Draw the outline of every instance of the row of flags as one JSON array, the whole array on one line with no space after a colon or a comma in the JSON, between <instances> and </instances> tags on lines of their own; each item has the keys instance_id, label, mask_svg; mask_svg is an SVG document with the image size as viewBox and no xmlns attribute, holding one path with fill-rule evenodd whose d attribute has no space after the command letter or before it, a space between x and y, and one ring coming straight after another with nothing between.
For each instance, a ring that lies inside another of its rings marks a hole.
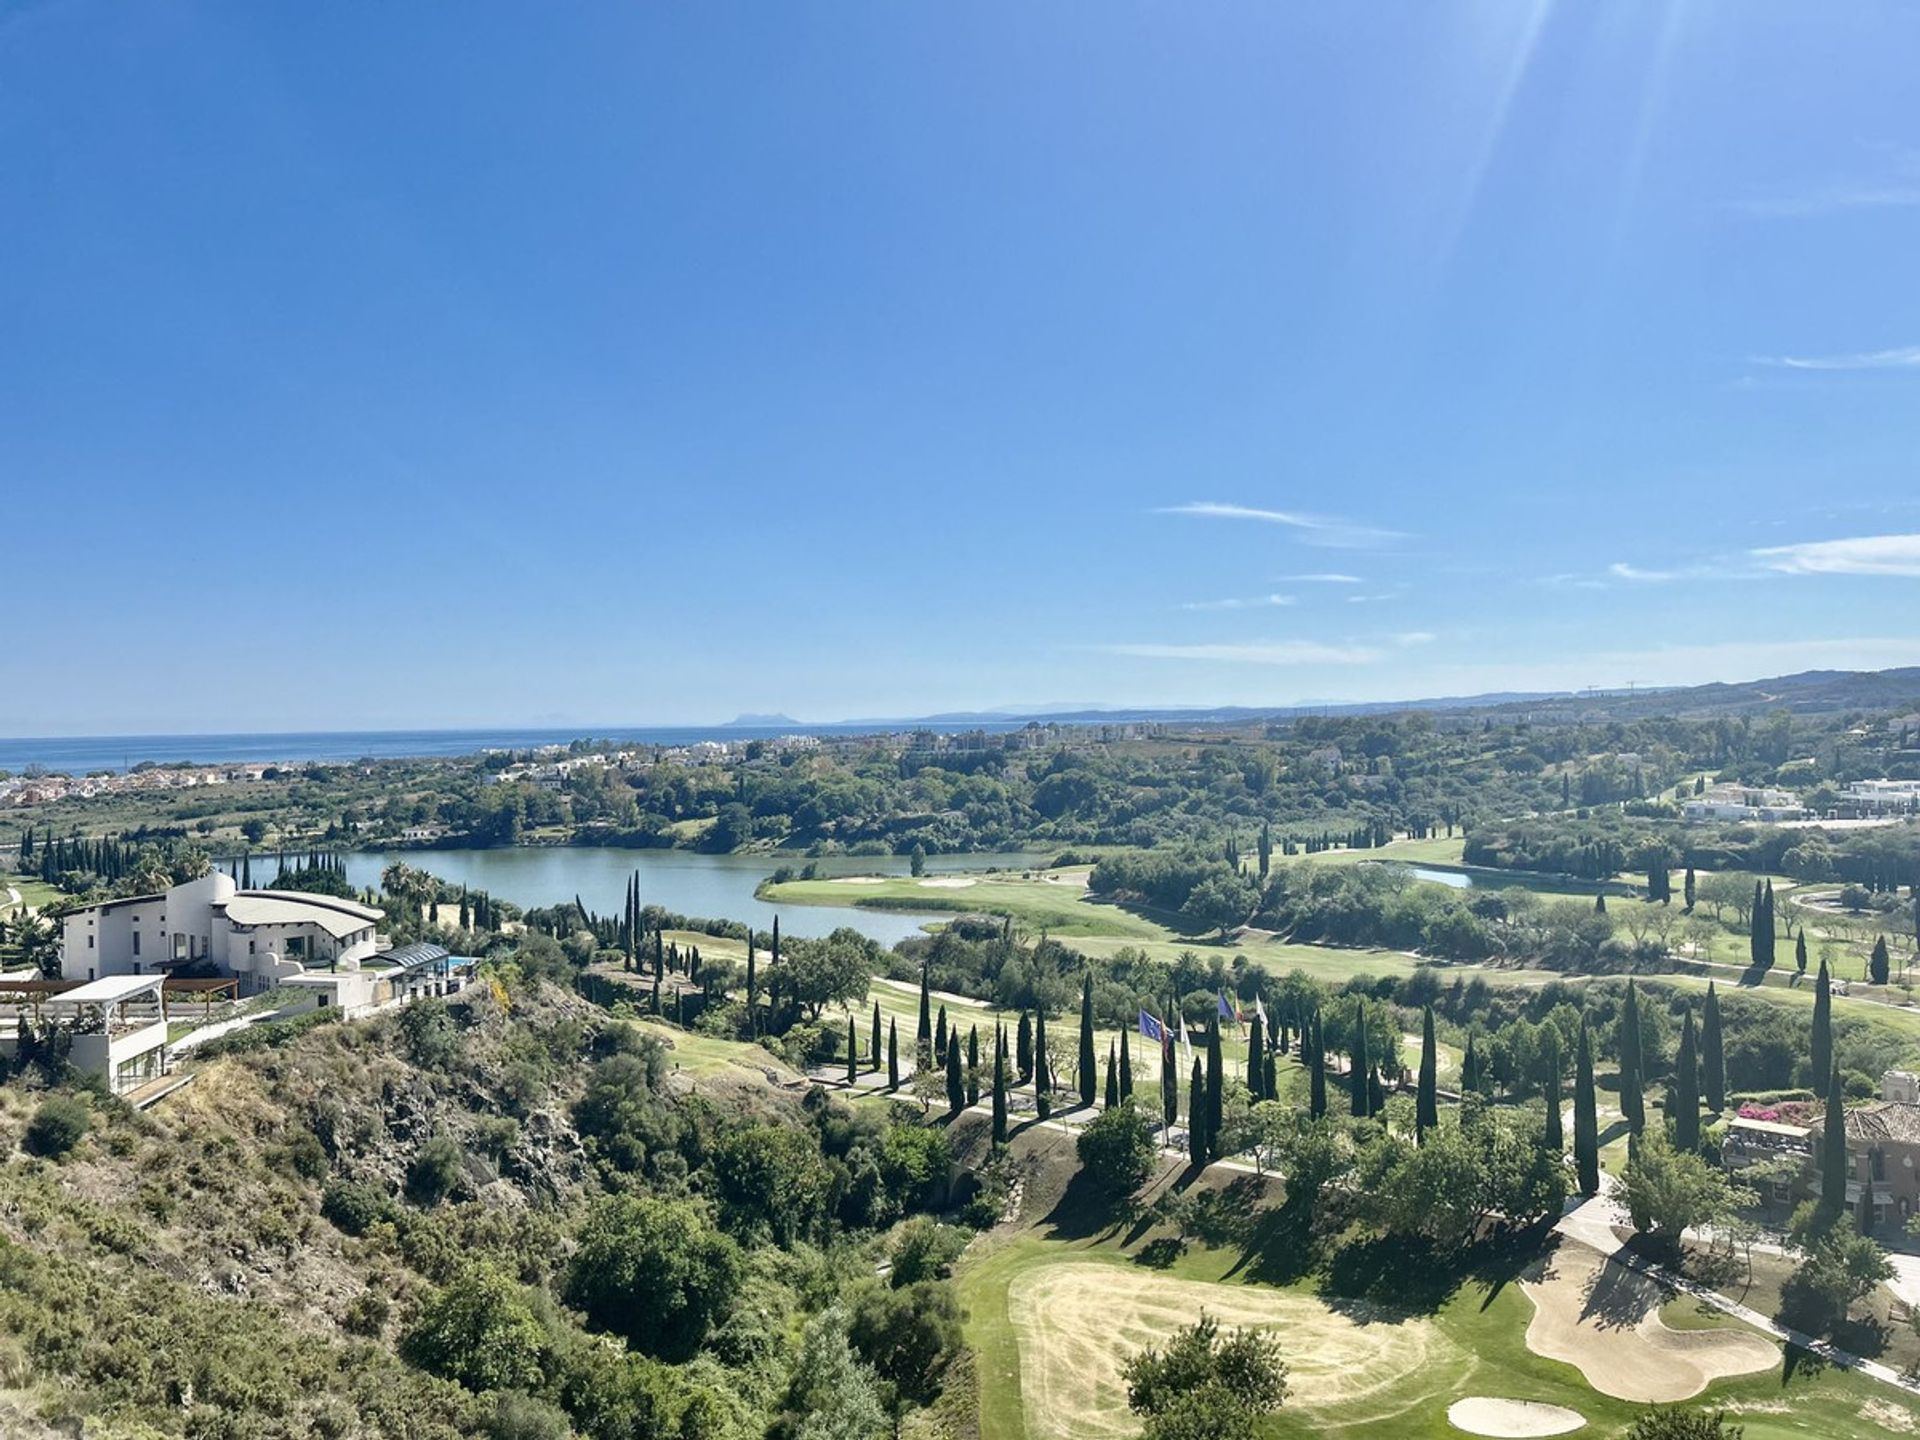
<instances>
[{"instance_id":1,"label":"row of flags","mask_svg":"<svg viewBox=\"0 0 1920 1440\"><path fill-rule=\"evenodd\" d=\"M1193 1048L1183 1014L1175 1012L1175 1026L1170 1026L1144 1008L1139 1011L1138 1029L1143 1038L1158 1043L1165 1049L1172 1046L1177 1033L1178 1048L1183 1062L1191 1059ZM1230 1003L1223 991L1216 995L1219 1018L1232 1022L1238 1034L1243 1037L1247 1013L1235 1004ZM1256 996L1252 1012L1260 1021L1265 1032L1272 1033L1261 997Z\"/></svg>"}]
</instances>

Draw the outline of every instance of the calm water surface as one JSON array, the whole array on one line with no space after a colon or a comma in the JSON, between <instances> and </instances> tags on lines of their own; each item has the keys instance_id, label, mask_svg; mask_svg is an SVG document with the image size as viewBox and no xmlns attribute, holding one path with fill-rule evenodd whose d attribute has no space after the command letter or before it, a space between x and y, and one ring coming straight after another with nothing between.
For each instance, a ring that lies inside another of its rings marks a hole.
<instances>
[{"instance_id":1,"label":"calm water surface","mask_svg":"<svg viewBox=\"0 0 1920 1440\"><path fill-rule=\"evenodd\" d=\"M781 865L798 871L808 862L804 857L767 855L708 855L685 851L573 847L524 847L499 849L356 852L346 855L347 876L356 887L377 886L382 868L396 859L455 884L481 890L522 906L547 906L578 898L596 914L617 915L622 908L627 880L638 869L643 901L683 915L751 922L756 929L769 929L777 912L783 933L806 937L824 936L839 926L850 926L887 946L917 934L928 921L949 916L814 905L774 907L754 897L756 886ZM1028 867L1049 858L1031 852L932 857L927 864L930 873ZM865 874L908 875L908 857L826 857L814 862L822 875Z\"/></svg>"}]
</instances>

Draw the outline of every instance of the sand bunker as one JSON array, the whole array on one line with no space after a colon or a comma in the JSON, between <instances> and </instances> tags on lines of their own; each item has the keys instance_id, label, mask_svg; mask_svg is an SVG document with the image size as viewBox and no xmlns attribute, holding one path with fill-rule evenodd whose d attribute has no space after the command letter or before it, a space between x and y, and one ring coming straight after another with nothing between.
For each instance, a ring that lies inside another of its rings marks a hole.
<instances>
[{"instance_id":1,"label":"sand bunker","mask_svg":"<svg viewBox=\"0 0 1920 1440\"><path fill-rule=\"evenodd\" d=\"M1551 1254L1533 1266L1520 1283L1537 1308L1525 1339L1533 1353L1575 1365L1594 1388L1607 1395L1632 1402L1669 1403L1693 1397L1715 1379L1765 1370L1779 1363L1780 1353L1774 1342L1745 1329L1672 1330L1659 1319L1658 1309L1669 1294L1653 1281L1577 1242L1563 1240Z\"/></svg>"},{"instance_id":2,"label":"sand bunker","mask_svg":"<svg viewBox=\"0 0 1920 1440\"><path fill-rule=\"evenodd\" d=\"M1397 1414L1406 1404L1408 1376L1437 1361L1450 1361L1448 1378L1458 1383L1458 1363L1471 1363L1425 1319L1371 1321L1365 1311L1337 1312L1309 1296L1262 1287L1203 1283L1136 1268L1070 1260L1030 1270L1015 1279L1008 1292L1009 1315L1019 1341L1021 1391L1030 1440L1111 1440L1139 1434L1140 1424L1127 1408L1121 1368L1128 1357L1197 1319L1203 1309L1224 1327L1274 1326L1282 1336L1289 1369L1289 1411L1358 1404L1377 1394L1391 1401L1387 1411Z\"/></svg>"},{"instance_id":3,"label":"sand bunker","mask_svg":"<svg viewBox=\"0 0 1920 1440\"><path fill-rule=\"evenodd\" d=\"M833 877L829 883L841 885L876 885L884 883L886 877L877 876L856 875Z\"/></svg>"},{"instance_id":4,"label":"sand bunker","mask_svg":"<svg viewBox=\"0 0 1920 1440\"><path fill-rule=\"evenodd\" d=\"M1553 1436L1569 1433L1583 1427L1586 1421L1577 1412L1550 1404L1485 1397L1467 1397L1448 1407L1448 1420L1453 1427L1473 1435L1504 1438Z\"/></svg>"},{"instance_id":5,"label":"sand bunker","mask_svg":"<svg viewBox=\"0 0 1920 1440\"><path fill-rule=\"evenodd\" d=\"M976 879L971 877L943 876L923 878L918 883L922 888L958 889L971 887L978 883Z\"/></svg>"}]
</instances>

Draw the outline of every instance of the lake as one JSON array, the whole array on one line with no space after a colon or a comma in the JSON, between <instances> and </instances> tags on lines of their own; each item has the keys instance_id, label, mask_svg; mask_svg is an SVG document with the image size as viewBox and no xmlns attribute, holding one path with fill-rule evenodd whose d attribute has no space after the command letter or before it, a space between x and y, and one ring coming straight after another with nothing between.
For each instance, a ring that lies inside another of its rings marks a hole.
<instances>
[{"instance_id":1,"label":"lake","mask_svg":"<svg viewBox=\"0 0 1920 1440\"><path fill-rule=\"evenodd\" d=\"M920 933L924 924L951 915L907 913L836 906L772 906L754 897L756 886L781 865L798 871L809 862L802 856L758 854L712 855L680 850L583 847L522 847L514 848L350 852L345 857L348 878L355 887L377 887L383 867L395 860L525 907L554 905L578 898L595 914L619 915L628 879L636 869L640 872L642 901L682 915L749 922L758 930L769 929L777 912L783 934L815 938L847 925L887 946ZM929 872L1024 868L1045 862L1051 855L1018 852L934 857L928 860ZM901 856L841 857L813 860L821 875L869 874L907 875L911 861ZM255 855L255 881L271 878L272 861Z\"/></svg>"}]
</instances>

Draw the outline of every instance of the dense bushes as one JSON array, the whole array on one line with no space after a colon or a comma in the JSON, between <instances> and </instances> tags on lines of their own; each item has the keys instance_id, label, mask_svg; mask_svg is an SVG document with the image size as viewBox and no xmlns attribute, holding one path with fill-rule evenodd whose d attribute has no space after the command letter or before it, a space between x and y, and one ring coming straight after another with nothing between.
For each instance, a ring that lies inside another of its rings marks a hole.
<instances>
[{"instance_id":1,"label":"dense bushes","mask_svg":"<svg viewBox=\"0 0 1920 1440\"><path fill-rule=\"evenodd\" d=\"M597 1325L623 1335L641 1351L667 1360L685 1360L695 1352L733 1304L743 1265L737 1244L715 1229L692 1202L623 1195L600 1203L584 1226L567 1281L567 1297Z\"/></svg>"},{"instance_id":2,"label":"dense bushes","mask_svg":"<svg viewBox=\"0 0 1920 1440\"><path fill-rule=\"evenodd\" d=\"M26 1127L22 1144L29 1153L48 1158L59 1158L73 1150L86 1135L90 1126L90 1113L84 1102L70 1095L52 1095L40 1104Z\"/></svg>"}]
</instances>

